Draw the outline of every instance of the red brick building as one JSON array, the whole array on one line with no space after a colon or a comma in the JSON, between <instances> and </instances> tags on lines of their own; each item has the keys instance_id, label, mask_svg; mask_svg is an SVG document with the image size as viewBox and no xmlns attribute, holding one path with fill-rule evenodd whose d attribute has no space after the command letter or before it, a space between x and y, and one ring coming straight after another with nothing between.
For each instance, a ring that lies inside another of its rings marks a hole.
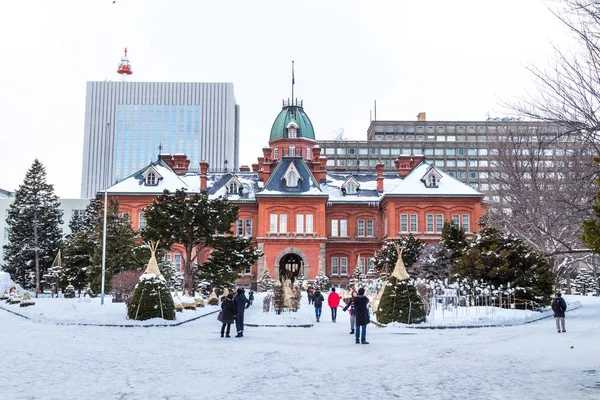
<instances>
[{"instance_id":1,"label":"red brick building","mask_svg":"<svg viewBox=\"0 0 600 400\"><path fill-rule=\"evenodd\" d=\"M188 171L189 161L184 154L173 155L161 154L158 160L108 189L109 195L119 197L121 212L128 212L135 228L143 227L145 223L142 209L166 188L172 191L183 187L191 193L206 189L210 197L222 196L240 207L238 222L231 228L235 235L254 236L256 245L264 254L250 270L244 271L239 283L254 286L266 268L275 280L282 275L301 276L313 281L320 272L326 273L333 284L344 284L356 268L368 269L374 254L386 240L411 234L425 241L438 241L444 221L454 221L471 233L479 229L476 224L483 212L482 201L483 195L431 165L421 156L401 156L397 159L395 173L385 172L382 163L375 172L339 172L326 170L326 160L316 143L313 127L301 103L285 103L272 126L268 145L252 167L242 167L236 172L208 173L208 163L202 162L198 173ZM180 257L176 252L168 256L177 264Z\"/></svg>"}]
</instances>

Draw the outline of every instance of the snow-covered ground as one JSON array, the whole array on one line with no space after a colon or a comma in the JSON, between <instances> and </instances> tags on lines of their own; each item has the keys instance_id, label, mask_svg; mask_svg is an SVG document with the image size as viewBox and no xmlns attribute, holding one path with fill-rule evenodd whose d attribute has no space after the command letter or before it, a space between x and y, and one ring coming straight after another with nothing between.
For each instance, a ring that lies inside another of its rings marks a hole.
<instances>
[{"instance_id":1,"label":"snow-covered ground","mask_svg":"<svg viewBox=\"0 0 600 400\"><path fill-rule=\"evenodd\" d=\"M142 328L59 325L55 322L86 322L119 321L126 324L124 305L118 313L110 306L62 299L39 299L34 307L21 308L0 303L2 307L37 317L30 321L0 309L0 399L231 399L350 398L355 399L415 398L458 399L600 399L600 297L565 296L568 302L580 301L583 306L567 313L567 333L556 334L552 317L528 324L494 328L417 330L398 325L381 328L368 325L368 345L356 345L349 331L348 314L338 310L338 323L331 323L330 309L324 308L321 323L314 323L314 309L303 300L301 311L278 316L262 314L262 304L258 295L255 304L247 310L246 323L262 326L245 328L245 338L220 338L216 315L209 315L178 326ZM177 315L179 322L211 311L206 308ZM272 327L263 325L299 325L314 324L308 328ZM54 317L66 310L68 318Z\"/></svg>"}]
</instances>

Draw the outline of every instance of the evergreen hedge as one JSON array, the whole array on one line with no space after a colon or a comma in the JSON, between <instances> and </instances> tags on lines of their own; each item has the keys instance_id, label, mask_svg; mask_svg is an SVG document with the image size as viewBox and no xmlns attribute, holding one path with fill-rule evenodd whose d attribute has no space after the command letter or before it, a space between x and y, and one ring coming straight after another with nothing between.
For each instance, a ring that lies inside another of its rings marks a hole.
<instances>
[{"instance_id":1,"label":"evergreen hedge","mask_svg":"<svg viewBox=\"0 0 600 400\"><path fill-rule=\"evenodd\" d=\"M385 324L396 322L408 324L420 323L425 321L426 315L424 304L415 287L412 279L400 281L393 277L391 277L379 302L376 315L378 322Z\"/></svg>"}]
</instances>

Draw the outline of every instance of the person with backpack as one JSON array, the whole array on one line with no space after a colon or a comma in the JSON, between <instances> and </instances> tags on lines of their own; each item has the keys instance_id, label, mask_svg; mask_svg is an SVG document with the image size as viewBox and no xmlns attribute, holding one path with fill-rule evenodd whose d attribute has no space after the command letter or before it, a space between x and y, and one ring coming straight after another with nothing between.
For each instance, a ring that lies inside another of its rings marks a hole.
<instances>
[{"instance_id":1,"label":"person with backpack","mask_svg":"<svg viewBox=\"0 0 600 400\"><path fill-rule=\"evenodd\" d=\"M250 302L250 305L254 304L253 303L254 297L254 293L252 289L251 291L250 289L248 298Z\"/></svg>"},{"instance_id":2,"label":"person with backpack","mask_svg":"<svg viewBox=\"0 0 600 400\"><path fill-rule=\"evenodd\" d=\"M236 327L237 333L236 338L243 337L244 323L244 312L250 305L249 299L245 296L244 292L245 292L243 288L238 288L236 292L237 293L233 300L236 308L235 316Z\"/></svg>"},{"instance_id":3,"label":"person with backpack","mask_svg":"<svg viewBox=\"0 0 600 400\"><path fill-rule=\"evenodd\" d=\"M323 296L319 290L315 290L314 294L313 295L313 303L315 308L316 322L320 322L320 318L322 311L322 305L324 301L324 297Z\"/></svg>"},{"instance_id":4,"label":"person with backpack","mask_svg":"<svg viewBox=\"0 0 600 400\"><path fill-rule=\"evenodd\" d=\"M358 293L354 290L353 289L351 298L350 298L348 303L343 309L343 311L349 310L350 318L350 323L351 329L350 334L354 334L355 330L355 320L354 299L357 294Z\"/></svg>"},{"instance_id":5,"label":"person with backpack","mask_svg":"<svg viewBox=\"0 0 600 400\"><path fill-rule=\"evenodd\" d=\"M328 304L331 309L332 318L332 322L334 323L336 322L337 314L337 309L339 305L340 301L340 297L338 293L336 293L336 291L335 287L331 287L331 292L328 297Z\"/></svg>"},{"instance_id":6,"label":"person with backpack","mask_svg":"<svg viewBox=\"0 0 600 400\"><path fill-rule=\"evenodd\" d=\"M554 312L554 316L556 324L557 333L566 332L565 325L565 312L567 309L567 305L560 292L558 292L552 303L551 307Z\"/></svg>"},{"instance_id":7,"label":"person with backpack","mask_svg":"<svg viewBox=\"0 0 600 400\"><path fill-rule=\"evenodd\" d=\"M308 305L309 303L309 305L313 303L314 295L314 289L311 287L309 287L307 291Z\"/></svg>"},{"instance_id":8,"label":"person with backpack","mask_svg":"<svg viewBox=\"0 0 600 400\"><path fill-rule=\"evenodd\" d=\"M358 288L358 294L354 298L354 308L356 316L356 320L355 343L370 344L366 339L366 326L370 323L369 308L368 310L369 302L369 298L364 295L366 289L362 288Z\"/></svg>"}]
</instances>

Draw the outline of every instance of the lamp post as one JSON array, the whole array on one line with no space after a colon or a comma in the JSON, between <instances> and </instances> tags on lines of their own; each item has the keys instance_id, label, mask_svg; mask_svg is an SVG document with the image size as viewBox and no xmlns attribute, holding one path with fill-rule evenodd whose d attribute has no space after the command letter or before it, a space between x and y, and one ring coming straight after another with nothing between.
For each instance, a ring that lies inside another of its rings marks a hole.
<instances>
[{"instance_id":1,"label":"lamp post","mask_svg":"<svg viewBox=\"0 0 600 400\"><path fill-rule=\"evenodd\" d=\"M39 264L38 241L38 224L39 224L37 212L37 203L36 208L34 212L34 219L33 223L34 231L34 243L35 265L35 280L36 290L35 297L37 298L40 291L39 282L40 284L39 275Z\"/></svg>"},{"instance_id":2,"label":"lamp post","mask_svg":"<svg viewBox=\"0 0 600 400\"><path fill-rule=\"evenodd\" d=\"M108 183L106 183L106 177L105 179L104 202L103 231L102 254L102 261L101 284L101 305L104 305L105 289L105 281L106 259L106 248L107 226L107 195ZM107 164L107 158L105 155L104 160L104 173L108 175ZM106 128L104 138L105 145L104 147L106 152L108 153L108 149L106 145L107 137L106 132ZM107 122L107 128L111 127L110 126L110 122Z\"/></svg>"}]
</instances>

